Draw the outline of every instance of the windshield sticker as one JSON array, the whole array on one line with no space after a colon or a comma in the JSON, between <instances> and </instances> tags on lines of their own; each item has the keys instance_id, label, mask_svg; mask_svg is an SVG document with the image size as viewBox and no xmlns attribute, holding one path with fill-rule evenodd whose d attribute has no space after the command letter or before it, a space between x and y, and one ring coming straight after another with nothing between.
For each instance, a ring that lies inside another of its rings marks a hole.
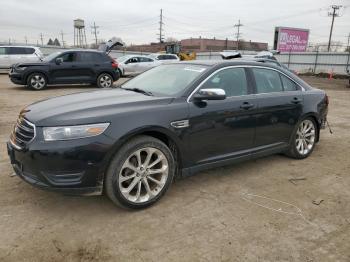
<instances>
[{"instance_id":1,"label":"windshield sticker","mask_svg":"<svg viewBox=\"0 0 350 262\"><path fill-rule=\"evenodd\" d=\"M201 72L200 73L204 71L206 68L202 68L192 67L185 67L184 70L197 72Z\"/></svg>"}]
</instances>

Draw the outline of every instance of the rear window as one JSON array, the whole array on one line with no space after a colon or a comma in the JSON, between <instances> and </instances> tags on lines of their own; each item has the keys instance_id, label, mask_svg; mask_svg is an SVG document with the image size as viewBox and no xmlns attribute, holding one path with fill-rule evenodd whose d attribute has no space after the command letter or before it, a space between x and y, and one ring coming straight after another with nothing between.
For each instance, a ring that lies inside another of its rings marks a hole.
<instances>
[{"instance_id":1,"label":"rear window","mask_svg":"<svg viewBox=\"0 0 350 262\"><path fill-rule=\"evenodd\" d=\"M20 47L8 47L8 53L11 54L15 55L19 54L17 55L28 54L32 54L36 51L35 50L34 48Z\"/></svg>"}]
</instances>

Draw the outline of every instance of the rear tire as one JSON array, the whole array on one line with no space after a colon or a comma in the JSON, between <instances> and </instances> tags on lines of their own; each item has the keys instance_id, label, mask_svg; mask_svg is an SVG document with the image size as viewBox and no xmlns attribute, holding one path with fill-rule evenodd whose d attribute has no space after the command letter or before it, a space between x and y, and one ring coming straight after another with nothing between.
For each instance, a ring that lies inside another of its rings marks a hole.
<instances>
[{"instance_id":1,"label":"rear tire","mask_svg":"<svg viewBox=\"0 0 350 262\"><path fill-rule=\"evenodd\" d=\"M97 84L98 88L108 88L112 87L113 83L113 79L111 75L107 73L103 73L99 75L97 79Z\"/></svg>"},{"instance_id":2,"label":"rear tire","mask_svg":"<svg viewBox=\"0 0 350 262\"><path fill-rule=\"evenodd\" d=\"M317 128L318 128L313 118L305 118L299 122L297 126L292 135L290 147L286 154L288 156L297 159L303 159L308 157L313 152L317 139L318 132Z\"/></svg>"},{"instance_id":3,"label":"rear tire","mask_svg":"<svg viewBox=\"0 0 350 262\"><path fill-rule=\"evenodd\" d=\"M41 73L32 73L27 79L27 87L37 91L45 89L47 85L47 80L45 75Z\"/></svg>"},{"instance_id":4,"label":"rear tire","mask_svg":"<svg viewBox=\"0 0 350 262\"><path fill-rule=\"evenodd\" d=\"M117 205L124 208L136 209L140 209L148 207L152 205L162 197L168 189L172 182L175 172L175 162L171 150L161 141L155 138L148 136L140 136L131 140L121 147L112 159L105 177L105 188L107 196Z\"/></svg>"}]
</instances>

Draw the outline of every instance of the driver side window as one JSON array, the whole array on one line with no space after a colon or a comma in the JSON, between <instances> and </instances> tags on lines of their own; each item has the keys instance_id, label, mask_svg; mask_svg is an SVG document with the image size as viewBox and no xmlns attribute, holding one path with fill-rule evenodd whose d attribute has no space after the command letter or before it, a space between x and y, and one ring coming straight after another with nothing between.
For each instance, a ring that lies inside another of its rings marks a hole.
<instances>
[{"instance_id":1,"label":"driver side window","mask_svg":"<svg viewBox=\"0 0 350 262\"><path fill-rule=\"evenodd\" d=\"M220 71L209 78L201 87L201 89L215 88L222 89L225 91L227 97L238 96L244 95L248 94L247 80L244 68L229 68Z\"/></svg>"},{"instance_id":2,"label":"driver side window","mask_svg":"<svg viewBox=\"0 0 350 262\"><path fill-rule=\"evenodd\" d=\"M57 58L62 58L63 62L76 62L76 54L74 53L66 53L62 55Z\"/></svg>"}]
</instances>

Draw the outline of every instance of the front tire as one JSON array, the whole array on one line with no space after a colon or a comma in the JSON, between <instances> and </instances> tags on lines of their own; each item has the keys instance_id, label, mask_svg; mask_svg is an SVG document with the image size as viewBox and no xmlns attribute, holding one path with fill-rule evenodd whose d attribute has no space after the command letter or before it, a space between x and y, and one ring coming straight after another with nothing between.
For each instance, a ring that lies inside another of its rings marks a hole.
<instances>
[{"instance_id":1,"label":"front tire","mask_svg":"<svg viewBox=\"0 0 350 262\"><path fill-rule=\"evenodd\" d=\"M47 80L45 76L41 73L34 73L30 75L29 76L27 79L27 87L32 88L30 89L36 90L36 91L45 89L47 85Z\"/></svg>"},{"instance_id":2,"label":"front tire","mask_svg":"<svg viewBox=\"0 0 350 262\"><path fill-rule=\"evenodd\" d=\"M159 200L165 193L172 182L175 172L175 164L173 155L170 149L161 141L155 138L148 136L139 136L126 143L116 154L112 160L108 169L105 179L105 187L108 197L116 204L124 208L139 209L149 207Z\"/></svg>"},{"instance_id":3,"label":"front tire","mask_svg":"<svg viewBox=\"0 0 350 262\"><path fill-rule=\"evenodd\" d=\"M292 136L291 144L289 149L287 153L288 156L298 159L303 159L308 157L313 151L316 143L317 135L317 126L315 122L312 118L306 118L299 122L298 126L294 132Z\"/></svg>"},{"instance_id":4,"label":"front tire","mask_svg":"<svg viewBox=\"0 0 350 262\"><path fill-rule=\"evenodd\" d=\"M112 87L113 83L113 79L111 75L107 73L103 73L99 75L97 79L97 86L100 88L108 88Z\"/></svg>"}]
</instances>

